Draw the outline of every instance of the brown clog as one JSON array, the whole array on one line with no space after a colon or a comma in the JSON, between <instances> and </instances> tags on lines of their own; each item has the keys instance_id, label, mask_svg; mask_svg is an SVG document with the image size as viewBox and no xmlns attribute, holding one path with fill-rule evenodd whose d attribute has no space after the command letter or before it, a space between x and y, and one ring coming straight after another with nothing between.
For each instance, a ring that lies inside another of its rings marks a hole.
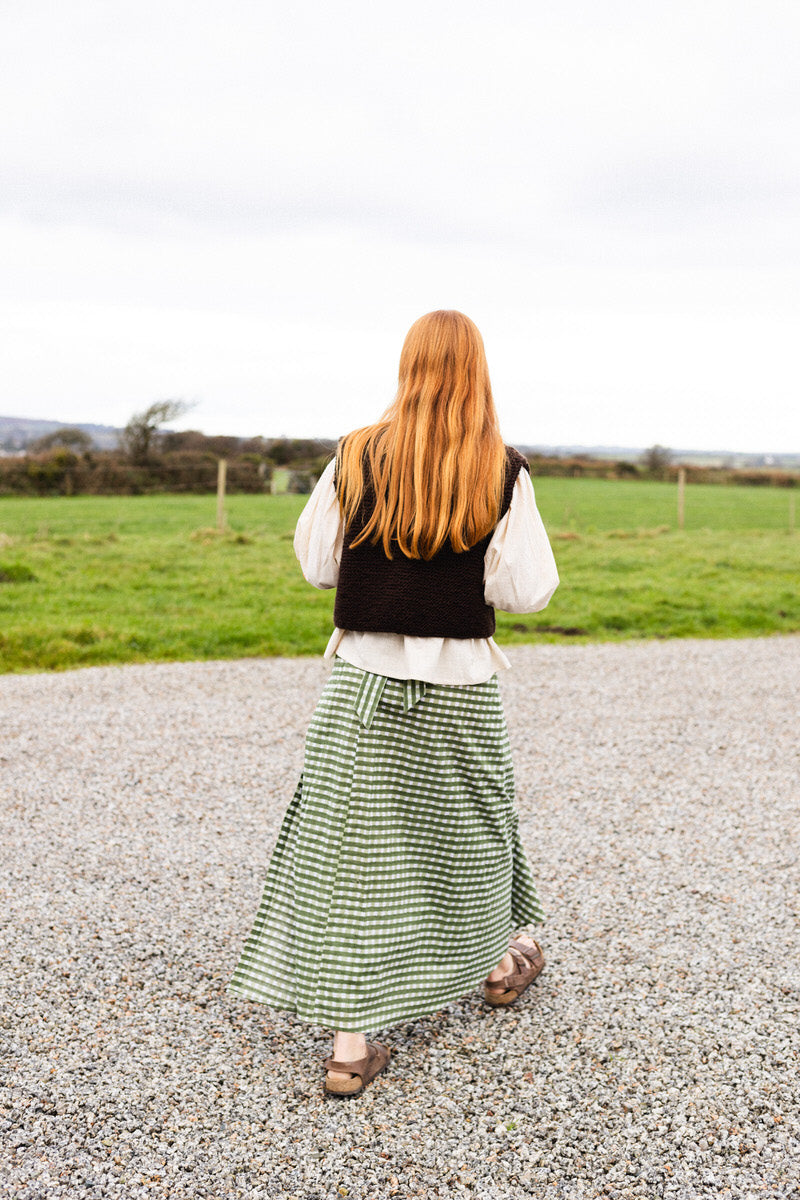
<instances>
[{"instance_id":1,"label":"brown clog","mask_svg":"<svg viewBox=\"0 0 800 1200\"><path fill-rule=\"evenodd\" d=\"M545 964L544 956L537 941L530 946L516 939L510 939L509 952L514 960L517 970L496 981L486 980L484 986L484 999L490 1006L507 1006L513 1003L540 974Z\"/></svg>"},{"instance_id":2,"label":"brown clog","mask_svg":"<svg viewBox=\"0 0 800 1200\"><path fill-rule=\"evenodd\" d=\"M352 1078L345 1080L330 1081L326 1078L324 1088L326 1094L342 1097L358 1095L375 1076L386 1067L390 1059L390 1050L379 1043L367 1043L367 1053L363 1058L350 1062L343 1062L330 1058L325 1060L324 1065L327 1070L331 1070L352 1073Z\"/></svg>"}]
</instances>

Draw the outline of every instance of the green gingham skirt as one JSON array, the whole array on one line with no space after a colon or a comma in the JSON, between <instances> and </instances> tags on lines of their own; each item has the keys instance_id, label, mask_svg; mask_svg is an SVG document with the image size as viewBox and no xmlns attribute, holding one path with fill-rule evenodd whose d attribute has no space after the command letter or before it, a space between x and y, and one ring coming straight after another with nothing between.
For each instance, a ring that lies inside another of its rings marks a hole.
<instances>
[{"instance_id":1,"label":"green gingham skirt","mask_svg":"<svg viewBox=\"0 0 800 1200\"><path fill-rule=\"evenodd\" d=\"M473 990L505 954L510 932L545 919L519 835L508 734L496 676L482 684L454 686L399 680L365 672L337 658L308 728L302 776L284 817L268 867L260 907L226 991L334 1029L367 1032L401 1020L427 1015Z\"/></svg>"}]
</instances>

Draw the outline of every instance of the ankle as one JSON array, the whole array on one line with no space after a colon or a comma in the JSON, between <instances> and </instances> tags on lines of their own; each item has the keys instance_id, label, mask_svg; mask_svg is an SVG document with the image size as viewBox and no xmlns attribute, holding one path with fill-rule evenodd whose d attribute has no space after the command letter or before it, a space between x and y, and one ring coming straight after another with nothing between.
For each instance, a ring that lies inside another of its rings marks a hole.
<instances>
[{"instance_id":1,"label":"ankle","mask_svg":"<svg viewBox=\"0 0 800 1200\"><path fill-rule=\"evenodd\" d=\"M514 960L508 951L500 962L489 974L489 978L494 981L510 973L514 967Z\"/></svg>"},{"instance_id":2,"label":"ankle","mask_svg":"<svg viewBox=\"0 0 800 1200\"><path fill-rule=\"evenodd\" d=\"M333 1057L339 1061L355 1061L365 1056L366 1052L366 1039L365 1034L359 1032L341 1031L335 1031L334 1038Z\"/></svg>"}]
</instances>

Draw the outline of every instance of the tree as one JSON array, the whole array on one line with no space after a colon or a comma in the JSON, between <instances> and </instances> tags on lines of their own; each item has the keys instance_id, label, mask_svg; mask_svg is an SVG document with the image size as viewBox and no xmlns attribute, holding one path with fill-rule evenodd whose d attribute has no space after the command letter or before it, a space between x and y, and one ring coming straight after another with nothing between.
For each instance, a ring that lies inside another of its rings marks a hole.
<instances>
[{"instance_id":1,"label":"tree","mask_svg":"<svg viewBox=\"0 0 800 1200\"><path fill-rule=\"evenodd\" d=\"M644 462L648 471L655 475L663 475L672 460L672 450L659 444L655 444L644 451Z\"/></svg>"},{"instance_id":2,"label":"tree","mask_svg":"<svg viewBox=\"0 0 800 1200\"><path fill-rule=\"evenodd\" d=\"M151 404L146 410L131 417L120 437L122 447L133 463L140 465L146 464L150 456L160 428L166 422L178 419L191 409L194 405L181 399L166 399Z\"/></svg>"},{"instance_id":3,"label":"tree","mask_svg":"<svg viewBox=\"0 0 800 1200\"><path fill-rule=\"evenodd\" d=\"M28 445L27 450L35 453L47 451L61 447L66 447L77 453L84 453L92 449L94 444L90 435L78 427L70 426L57 429L36 439Z\"/></svg>"}]
</instances>

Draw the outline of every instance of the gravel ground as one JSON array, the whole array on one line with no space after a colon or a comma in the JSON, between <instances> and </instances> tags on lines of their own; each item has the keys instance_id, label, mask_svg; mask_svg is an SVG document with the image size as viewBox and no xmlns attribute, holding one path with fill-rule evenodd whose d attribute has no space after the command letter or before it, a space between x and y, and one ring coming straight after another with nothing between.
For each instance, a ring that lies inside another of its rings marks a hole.
<instances>
[{"instance_id":1,"label":"gravel ground","mask_svg":"<svg viewBox=\"0 0 800 1200\"><path fill-rule=\"evenodd\" d=\"M318 660L259 660L122 667L0 679L0 785L4 876L2 1194L23 1200L92 1197L382 1198L387 1197L797 1197L800 1187L797 685L800 678L800 637L517 648L503 685L515 755L521 828L550 919L542 931L548 966L535 987L512 1010L484 1010L478 989L433 1015L375 1032L394 1049L391 1067L355 1101L323 1099L321 1059L330 1052L329 1032L223 992L258 902L265 864L300 769L304 731L328 667Z\"/></svg>"}]
</instances>

